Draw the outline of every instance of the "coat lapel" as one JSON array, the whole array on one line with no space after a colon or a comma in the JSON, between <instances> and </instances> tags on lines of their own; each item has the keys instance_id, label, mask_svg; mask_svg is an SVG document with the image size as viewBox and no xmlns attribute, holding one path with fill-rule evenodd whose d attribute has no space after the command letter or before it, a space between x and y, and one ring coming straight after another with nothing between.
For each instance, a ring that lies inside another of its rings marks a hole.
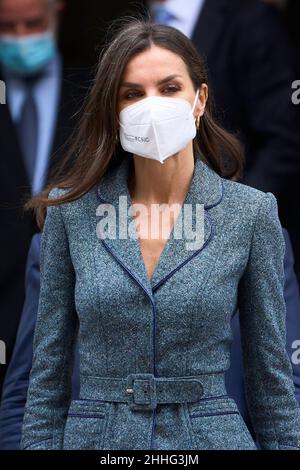
<instances>
[{"instance_id":1,"label":"coat lapel","mask_svg":"<svg viewBox=\"0 0 300 470\"><path fill-rule=\"evenodd\" d=\"M208 213L209 209L220 203L222 198L222 179L196 155L193 177L183 205L158 261L151 280L149 280L140 247L138 239L128 236L124 239L119 236L121 228L129 233L129 226L134 229L132 233L136 233L134 227L134 219L130 214L131 198L128 190L127 181L129 175L133 168L133 160L130 156L123 159L119 166L105 174L97 188L99 204L108 204L108 206L102 206L102 214L104 214L103 209L113 210L115 214L115 231L108 234L108 225L102 224L101 230L98 231L98 236L107 250L123 268L144 290L150 296L177 271L194 257L201 253L210 242L214 234L214 225ZM183 223L185 215L185 209L189 203L190 207L191 221L190 228L194 234L196 229L203 228L203 237L199 246L192 245L191 234L185 232ZM201 212L200 205L204 205L204 224L196 220ZM129 215L124 219L121 214L125 213ZM196 211L197 203L200 213ZM117 234L112 238L111 233ZM107 212L102 218L107 217Z\"/></svg>"},{"instance_id":2,"label":"coat lapel","mask_svg":"<svg viewBox=\"0 0 300 470\"><path fill-rule=\"evenodd\" d=\"M217 173L213 172L199 157L195 157L195 161L194 174L191 183L181 210L168 239L164 249L159 259L152 277L151 282L153 291L157 290L166 281L177 271L194 257L201 253L201 251L205 249L212 239L214 234L214 225L209 215L208 210L218 204L222 198L222 180ZM186 227L185 220L185 212L188 205L191 209L191 234L201 233L201 244L193 244L190 234L183 230L181 232L181 227ZM183 235L181 238L175 238L176 230L179 225L178 233ZM200 208L203 204L204 210L197 213L196 208Z\"/></svg>"},{"instance_id":3,"label":"coat lapel","mask_svg":"<svg viewBox=\"0 0 300 470\"><path fill-rule=\"evenodd\" d=\"M122 267L144 290L151 298L152 290L150 281L148 277L139 245L138 240L126 235L130 227L134 227L134 219L130 214L131 199L127 184L128 177L133 168L133 160L131 156L123 159L117 168L108 171L102 178L100 183L97 188L97 192L99 204L107 204L108 210L111 210L115 215L115 239L108 234L109 227L105 226L101 232L100 236L99 224L100 219L98 220L97 229L98 236L106 249L111 255ZM119 236L121 230L125 230L123 237ZM121 216L128 214L127 221Z\"/></svg>"}]
</instances>

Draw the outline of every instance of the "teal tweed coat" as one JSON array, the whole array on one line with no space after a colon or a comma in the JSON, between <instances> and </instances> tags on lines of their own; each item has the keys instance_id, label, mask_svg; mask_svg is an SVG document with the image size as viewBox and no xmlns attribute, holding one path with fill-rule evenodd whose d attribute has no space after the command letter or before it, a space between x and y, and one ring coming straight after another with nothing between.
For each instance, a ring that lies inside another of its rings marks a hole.
<instances>
[{"instance_id":1,"label":"teal tweed coat","mask_svg":"<svg viewBox=\"0 0 300 470\"><path fill-rule=\"evenodd\" d=\"M103 228L100 238L96 229L100 218L96 208L101 204L112 205L119 214L119 196L127 196L127 206L131 204L127 183L128 174L133 170L133 160L130 156L111 168L97 185L76 201L48 208L41 244L41 288L34 342L34 353L22 432L21 449L170 449L174 450L231 449L257 449L234 401L228 397L224 383L224 371L228 368L232 336L229 319L239 308L247 400L253 424L261 449L300 449L300 411L294 395L290 363L285 351L285 304L283 294L284 275L283 260L285 247L274 195L222 178L196 155L193 177L184 204L204 204L204 243L195 249L187 248L186 240L175 238L173 228L150 281L147 275L138 240L132 237L112 239ZM71 383L74 343L78 340L80 355L80 395L78 400L71 400ZM54 188L49 197L54 197L67 190ZM116 217L117 229L122 224ZM129 215L128 224L134 220Z\"/></svg>"}]
</instances>

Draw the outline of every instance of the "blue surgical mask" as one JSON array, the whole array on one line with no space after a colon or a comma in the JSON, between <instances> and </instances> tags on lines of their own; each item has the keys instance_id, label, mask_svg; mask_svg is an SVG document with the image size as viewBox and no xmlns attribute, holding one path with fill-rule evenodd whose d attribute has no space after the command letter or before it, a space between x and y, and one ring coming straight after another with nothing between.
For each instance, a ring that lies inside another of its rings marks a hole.
<instances>
[{"instance_id":1,"label":"blue surgical mask","mask_svg":"<svg viewBox=\"0 0 300 470\"><path fill-rule=\"evenodd\" d=\"M0 36L0 62L12 71L22 74L28 75L36 72L40 70L50 62L54 57L56 53L56 42L54 34L51 30L47 32L28 36L19 37L11 35Z\"/></svg>"}]
</instances>

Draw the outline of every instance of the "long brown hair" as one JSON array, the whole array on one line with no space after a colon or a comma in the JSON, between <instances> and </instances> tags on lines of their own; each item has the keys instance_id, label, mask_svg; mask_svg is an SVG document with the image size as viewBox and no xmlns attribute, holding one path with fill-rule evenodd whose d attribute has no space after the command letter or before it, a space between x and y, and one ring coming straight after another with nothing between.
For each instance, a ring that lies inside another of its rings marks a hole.
<instances>
[{"instance_id":1,"label":"long brown hair","mask_svg":"<svg viewBox=\"0 0 300 470\"><path fill-rule=\"evenodd\" d=\"M118 23L110 40L101 52L94 80L84 103L78 126L73 132L69 147L62 162L43 191L26 202L25 209L35 210L38 225L41 229L44 222L47 206L70 202L79 198L89 191L94 185L98 184L113 162L120 162L122 158L118 152L118 145L116 137L118 133L118 98L121 81L126 66L133 57L155 45L169 50L181 57L186 65L196 91L203 83L208 83L206 68L203 61L190 40L182 33L176 29L168 26L153 24L150 19L130 18L122 19L121 25ZM213 116L212 93L209 89L209 95L204 114L201 119L199 129L194 141L194 150L201 154L201 158L213 169L223 177L236 180L241 177L244 158L242 147L236 137L225 130L216 123ZM68 189L61 197L48 199L49 191L55 187Z\"/></svg>"}]
</instances>

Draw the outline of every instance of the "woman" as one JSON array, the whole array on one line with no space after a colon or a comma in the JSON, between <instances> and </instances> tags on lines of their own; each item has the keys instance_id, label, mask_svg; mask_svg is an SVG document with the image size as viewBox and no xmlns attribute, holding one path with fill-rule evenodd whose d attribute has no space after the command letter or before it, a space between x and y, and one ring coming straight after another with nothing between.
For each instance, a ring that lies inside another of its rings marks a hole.
<instances>
[{"instance_id":1,"label":"woman","mask_svg":"<svg viewBox=\"0 0 300 470\"><path fill-rule=\"evenodd\" d=\"M228 397L224 384L224 371L228 368L231 339L230 318L239 307L248 405L260 446L264 449L300 449L300 413L294 394L290 363L285 351L285 305L283 295L283 266L284 242L274 196L239 183L243 158L238 141L214 122L204 67L189 39L175 29L132 19L119 29L101 57L95 79L64 167L44 193L28 202L27 207L37 208L40 225L47 207L41 250L41 290L34 344L34 354L22 434L22 449L257 449L233 399ZM80 400L71 400L71 375L73 363L73 347L78 335L80 355ZM61 174L75 156L75 160L64 179ZM190 206L193 214L183 219Z\"/></svg>"}]
</instances>

